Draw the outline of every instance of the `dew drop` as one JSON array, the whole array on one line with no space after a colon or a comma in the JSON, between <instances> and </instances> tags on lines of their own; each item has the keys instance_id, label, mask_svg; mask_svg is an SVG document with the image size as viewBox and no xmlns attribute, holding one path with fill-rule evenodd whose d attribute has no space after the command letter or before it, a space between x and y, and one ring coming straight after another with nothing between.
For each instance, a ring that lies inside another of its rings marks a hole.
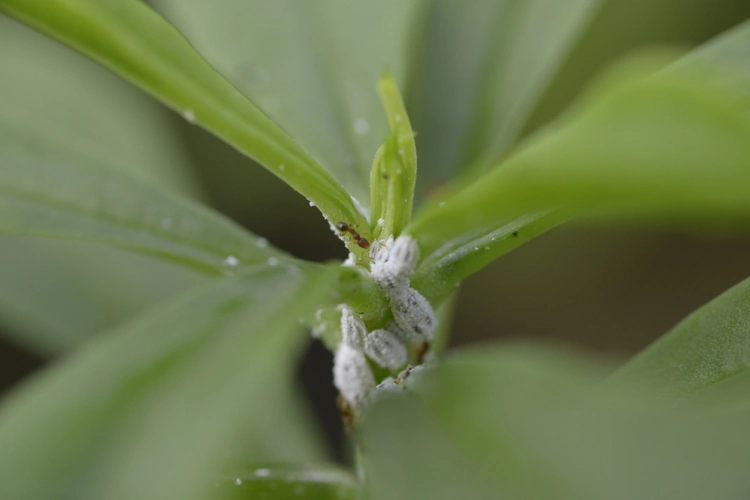
<instances>
[{"instance_id":1,"label":"dew drop","mask_svg":"<svg viewBox=\"0 0 750 500\"><path fill-rule=\"evenodd\" d=\"M361 118L359 118L354 121L353 127L355 132L359 135L366 135L370 129L370 125L368 121Z\"/></svg>"},{"instance_id":2,"label":"dew drop","mask_svg":"<svg viewBox=\"0 0 750 500\"><path fill-rule=\"evenodd\" d=\"M400 114L396 114L398 115L395 115L395 121L397 122L401 122L402 120L402 116Z\"/></svg>"},{"instance_id":3,"label":"dew drop","mask_svg":"<svg viewBox=\"0 0 750 500\"><path fill-rule=\"evenodd\" d=\"M259 248L265 248L267 247L269 242L268 241L266 238L261 237L257 239L256 244Z\"/></svg>"},{"instance_id":4,"label":"dew drop","mask_svg":"<svg viewBox=\"0 0 750 500\"><path fill-rule=\"evenodd\" d=\"M283 172L285 169L285 165L281 164L279 166L279 170Z\"/></svg>"},{"instance_id":5,"label":"dew drop","mask_svg":"<svg viewBox=\"0 0 750 500\"><path fill-rule=\"evenodd\" d=\"M242 485L243 481L239 478L236 478L235 481L235 485L239 486Z\"/></svg>"},{"instance_id":6,"label":"dew drop","mask_svg":"<svg viewBox=\"0 0 750 500\"><path fill-rule=\"evenodd\" d=\"M439 202L438 206L441 207L442 207L447 203L443 201L444 202Z\"/></svg>"},{"instance_id":7,"label":"dew drop","mask_svg":"<svg viewBox=\"0 0 750 500\"><path fill-rule=\"evenodd\" d=\"M310 208L311 207L315 207L315 203L311 201L309 203Z\"/></svg>"},{"instance_id":8,"label":"dew drop","mask_svg":"<svg viewBox=\"0 0 750 500\"><path fill-rule=\"evenodd\" d=\"M255 469L254 475L257 477L268 477L270 474L270 470L266 468L260 468L256 470Z\"/></svg>"},{"instance_id":9,"label":"dew drop","mask_svg":"<svg viewBox=\"0 0 750 500\"><path fill-rule=\"evenodd\" d=\"M279 260L278 259L274 257L270 257L267 261L268 265L272 266L276 266L279 264Z\"/></svg>"},{"instance_id":10,"label":"dew drop","mask_svg":"<svg viewBox=\"0 0 750 500\"><path fill-rule=\"evenodd\" d=\"M231 267L236 267L239 263L238 259L234 256L230 255L224 260L224 264Z\"/></svg>"},{"instance_id":11,"label":"dew drop","mask_svg":"<svg viewBox=\"0 0 750 500\"><path fill-rule=\"evenodd\" d=\"M186 109L188 110L183 111L182 115L185 120L190 123L193 124L195 123L196 119L194 112L190 109Z\"/></svg>"}]
</instances>

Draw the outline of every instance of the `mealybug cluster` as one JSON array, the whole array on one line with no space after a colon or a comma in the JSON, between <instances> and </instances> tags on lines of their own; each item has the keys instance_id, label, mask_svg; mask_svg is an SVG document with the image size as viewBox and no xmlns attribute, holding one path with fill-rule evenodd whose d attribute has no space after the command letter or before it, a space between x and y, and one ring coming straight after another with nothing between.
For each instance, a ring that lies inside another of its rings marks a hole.
<instances>
[{"instance_id":1,"label":"mealybug cluster","mask_svg":"<svg viewBox=\"0 0 750 500\"><path fill-rule=\"evenodd\" d=\"M375 282L389 299L394 320L384 328L368 332L365 324L359 316L349 308L343 305L341 322L342 340L334 361L334 383L345 400L354 408L361 406L374 388L374 377L365 357L381 366L395 371L407 362L407 344L419 342L425 344L431 341L438 323L433 308L425 298L410 286L410 279L414 272L420 255L416 242L408 235L401 235L394 242L392 238L384 242L377 241L372 245L370 253L372 258L371 273ZM359 243L360 236L346 224L339 223L337 229L350 232Z\"/></svg>"},{"instance_id":2,"label":"mealybug cluster","mask_svg":"<svg viewBox=\"0 0 750 500\"><path fill-rule=\"evenodd\" d=\"M437 321L433 308L425 298L417 291L410 287L410 279L414 272L419 258L419 249L415 241L407 235L401 235L394 241L376 245L371 253L374 260L371 269L374 280L390 300L395 322L401 336L407 342L430 342L437 325Z\"/></svg>"}]
</instances>

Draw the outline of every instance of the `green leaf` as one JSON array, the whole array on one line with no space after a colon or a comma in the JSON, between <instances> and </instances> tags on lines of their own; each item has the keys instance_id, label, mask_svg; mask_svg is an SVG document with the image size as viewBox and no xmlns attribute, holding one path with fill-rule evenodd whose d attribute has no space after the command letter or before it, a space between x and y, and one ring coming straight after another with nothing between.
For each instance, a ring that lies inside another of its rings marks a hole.
<instances>
[{"instance_id":1,"label":"green leaf","mask_svg":"<svg viewBox=\"0 0 750 500\"><path fill-rule=\"evenodd\" d=\"M438 297L447 292L440 284L452 285L517 245L523 237L536 235L575 215L594 210L629 215L649 216L672 222L699 224L719 219L746 218L750 215L750 167L750 120L744 110L744 100L703 71L691 75L667 73L652 78L602 85L555 127L539 134L499 167L456 195L423 211L407 231L417 239L426 258L413 280L427 296ZM431 279L439 284L435 290L427 289Z\"/></svg>"},{"instance_id":2,"label":"green leaf","mask_svg":"<svg viewBox=\"0 0 750 500\"><path fill-rule=\"evenodd\" d=\"M415 129L419 135L419 153L423 167L421 182L437 179L448 180L460 169L476 162L475 169L490 167L515 141L541 95L603 2L599 0L486 0L467 2L440 0L431 2L421 57L421 69L410 97L410 109Z\"/></svg>"},{"instance_id":3,"label":"green leaf","mask_svg":"<svg viewBox=\"0 0 750 500\"><path fill-rule=\"evenodd\" d=\"M0 65L3 69L3 77L0 81L0 115L5 121L35 132L50 141L127 171L135 171L164 189L200 198L203 194L189 166L190 159L176 130L169 126L174 122L169 111L91 60L64 47L55 41L10 18L0 15Z\"/></svg>"},{"instance_id":4,"label":"green leaf","mask_svg":"<svg viewBox=\"0 0 750 500\"><path fill-rule=\"evenodd\" d=\"M330 221L349 221L365 227L364 219L344 189L318 162L260 110L243 96L227 81L209 66L173 26L139 0L75 0L51 4L44 0L0 0L0 10L21 20L81 51L142 88L182 114L188 120L199 124L260 163L314 203ZM349 242L349 246L356 255L364 255L364 250Z\"/></svg>"},{"instance_id":5,"label":"green leaf","mask_svg":"<svg viewBox=\"0 0 750 500\"><path fill-rule=\"evenodd\" d=\"M370 176L370 183L372 207L371 217L374 238L386 240L391 236L397 237L410 222L417 174L417 160L414 136L404 104L395 82L389 74L385 74L381 79L378 87L388 118L391 134L377 152Z\"/></svg>"},{"instance_id":6,"label":"green leaf","mask_svg":"<svg viewBox=\"0 0 750 500\"><path fill-rule=\"evenodd\" d=\"M0 332L12 342L41 356L52 356L63 352L180 292L205 282L209 277L185 267L144 255L84 242L12 236L0 234L0 275L4 276L0 283Z\"/></svg>"},{"instance_id":7,"label":"green leaf","mask_svg":"<svg viewBox=\"0 0 750 500\"><path fill-rule=\"evenodd\" d=\"M453 327L456 305L457 303L458 293L451 293L436 310L436 314L438 321L438 326L433 335L433 340L430 345L430 352L432 356L441 357L448 346L450 338L450 334Z\"/></svg>"},{"instance_id":8,"label":"green leaf","mask_svg":"<svg viewBox=\"0 0 750 500\"><path fill-rule=\"evenodd\" d=\"M406 394L375 399L365 416L363 434L368 476L375 499L408 498L453 499L457 498L574 499L631 499L635 498L728 499L744 498L750 489L746 471L750 464L750 434L747 429L747 411L711 416L694 409L669 410L658 404L658 398L645 398L641 404L616 391L603 391L597 386L603 371L589 360L552 351L505 345L467 350L448 358L443 365L415 374Z\"/></svg>"},{"instance_id":9,"label":"green leaf","mask_svg":"<svg viewBox=\"0 0 750 500\"><path fill-rule=\"evenodd\" d=\"M280 499L301 498L308 500L353 500L361 498L359 484L350 472L336 466L315 464L303 466L288 466L272 465L237 471L226 479L216 482L216 489L225 499L242 500L254 498Z\"/></svg>"},{"instance_id":10,"label":"green leaf","mask_svg":"<svg viewBox=\"0 0 750 500\"><path fill-rule=\"evenodd\" d=\"M730 377L704 387L691 394L686 398L676 400L677 404L687 403L694 406L705 408L708 412L720 414L721 413L734 412L747 414L750 410L750 400L748 396L750 385L750 372L744 371Z\"/></svg>"},{"instance_id":11,"label":"green leaf","mask_svg":"<svg viewBox=\"0 0 750 500\"><path fill-rule=\"evenodd\" d=\"M516 218L512 218L497 228L491 226L456 235L445 242L421 261L419 268L412 280L412 286L421 291L432 303L439 303L453 291L462 280L480 270L498 258L524 243L565 222L571 218L571 213L563 210L540 210Z\"/></svg>"},{"instance_id":12,"label":"green leaf","mask_svg":"<svg viewBox=\"0 0 750 500\"><path fill-rule=\"evenodd\" d=\"M653 344L622 367L607 381L609 387L632 387L635 392L647 387L665 398L674 398L687 395L709 386L746 373L750 367L750 280L745 280L691 314Z\"/></svg>"},{"instance_id":13,"label":"green leaf","mask_svg":"<svg viewBox=\"0 0 750 500\"><path fill-rule=\"evenodd\" d=\"M378 2L330 0L303 2L268 0L250 2L183 0L159 0L157 4L205 57L242 92L249 97L269 116L286 130L329 169L351 194L367 206L369 169L375 152L389 131L376 91L376 83L384 68L388 68L402 88L408 83L411 49L424 0L387 0Z\"/></svg>"},{"instance_id":14,"label":"green leaf","mask_svg":"<svg viewBox=\"0 0 750 500\"><path fill-rule=\"evenodd\" d=\"M124 171L134 171L160 188L194 196L201 195L179 137L171 125L176 121L169 111L94 62L62 46L55 41L5 16L0 16L0 66L4 69L0 82L0 115L4 120L34 132L48 142L61 145ZM1 332L23 347L43 355L51 355L66 349L177 292L199 283L205 276L189 269L140 255L85 243L2 235L0 241L0 309Z\"/></svg>"},{"instance_id":15,"label":"green leaf","mask_svg":"<svg viewBox=\"0 0 750 500\"><path fill-rule=\"evenodd\" d=\"M0 232L90 240L155 255L216 274L232 273L238 267L287 258L234 223L197 204L162 191L154 186L47 143L31 133L0 122Z\"/></svg>"},{"instance_id":16,"label":"green leaf","mask_svg":"<svg viewBox=\"0 0 750 500\"><path fill-rule=\"evenodd\" d=\"M255 447L245 450L247 459L265 460L262 442L272 450L279 427L262 426L289 385L293 356L305 338L297 321L310 317L315 307L327 303L336 267L303 274L298 269L284 265L260 268L211 284L117 330L101 336L81 350L37 376L4 400L0 410L0 496L7 498L51 498L102 499L163 498L198 499L213 497L212 475L218 473L226 451L251 429L255 437Z\"/></svg>"},{"instance_id":17,"label":"green leaf","mask_svg":"<svg viewBox=\"0 0 750 500\"><path fill-rule=\"evenodd\" d=\"M730 87L732 92L741 92L750 98L750 19L725 32L691 52L667 70L676 73L693 71L696 67L715 71L716 76L731 70L732 78L721 82Z\"/></svg>"}]
</instances>

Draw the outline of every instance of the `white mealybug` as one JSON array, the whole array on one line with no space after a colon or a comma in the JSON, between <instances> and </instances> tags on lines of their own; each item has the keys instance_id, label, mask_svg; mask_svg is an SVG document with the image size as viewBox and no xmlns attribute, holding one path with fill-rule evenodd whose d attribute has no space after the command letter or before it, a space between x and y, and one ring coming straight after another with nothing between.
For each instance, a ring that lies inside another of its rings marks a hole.
<instances>
[{"instance_id":1,"label":"white mealybug","mask_svg":"<svg viewBox=\"0 0 750 500\"><path fill-rule=\"evenodd\" d=\"M386 325L386 329L390 331L405 344L415 343L422 342L429 342L431 339L427 337L423 334L417 334L412 331L403 329L400 325L393 320Z\"/></svg>"},{"instance_id":2,"label":"white mealybug","mask_svg":"<svg viewBox=\"0 0 750 500\"><path fill-rule=\"evenodd\" d=\"M391 297L391 306L394 316L395 321L398 325L407 335L427 341L431 341L438 323L433 309L427 300L418 292L411 288L406 288Z\"/></svg>"},{"instance_id":3,"label":"white mealybug","mask_svg":"<svg viewBox=\"0 0 750 500\"><path fill-rule=\"evenodd\" d=\"M420 256L420 250L415 240L407 235L403 234L397 238L391 246L388 258L389 265L394 273L410 278L414 272Z\"/></svg>"},{"instance_id":4,"label":"white mealybug","mask_svg":"<svg viewBox=\"0 0 750 500\"><path fill-rule=\"evenodd\" d=\"M407 358L407 353L406 348L399 338L390 331L383 329L379 329L371 332L365 337L364 350L365 354L381 366L394 370L399 368L406 364Z\"/></svg>"},{"instance_id":5,"label":"white mealybug","mask_svg":"<svg viewBox=\"0 0 750 500\"><path fill-rule=\"evenodd\" d=\"M409 287L409 279L414 272L420 255L419 248L415 240L407 235L401 235L394 242L388 241L374 246L371 255L374 261L371 267L371 273L376 283L389 295L397 293L401 290Z\"/></svg>"},{"instance_id":6,"label":"white mealybug","mask_svg":"<svg viewBox=\"0 0 750 500\"><path fill-rule=\"evenodd\" d=\"M351 308L343 306L342 311L341 323L342 339L343 342L359 350L363 350L365 345L365 338L367 334L367 329L365 324Z\"/></svg>"},{"instance_id":7,"label":"white mealybug","mask_svg":"<svg viewBox=\"0 0 750 500\"><path fill-rule=\"evenodd\" d=\"M376 388L376 382L373 374L363 353L350 345L342 342L337 349L334 359L333 372L334 384L344 399L355 409L364 406L370 394Z\"/></svg>"},{"instance_id":8,"label":"white mealybug","mask_svg":"<svg viewBox=\"0 0 750 500\"><path fill-rule=\"evenodd\" d=\"M407 235L401 235L394 241L392 237L385 241L374 241L371 246L371 273L375 281L389 299L394 319L385 329L379 329L368 333L366 325L355 311L342 304L341 328L342 339L334 358L334 383L343 398L355 409L366 403L370 394L375 388L375 378L366 357L388 369L395 370L405 365L408 359L406 344L414 342L430 342L437 325L437 319L430 303L418 292L410 287L410 278L414 274L420 253L416 240Z\"/></svg>"}]
</instances>

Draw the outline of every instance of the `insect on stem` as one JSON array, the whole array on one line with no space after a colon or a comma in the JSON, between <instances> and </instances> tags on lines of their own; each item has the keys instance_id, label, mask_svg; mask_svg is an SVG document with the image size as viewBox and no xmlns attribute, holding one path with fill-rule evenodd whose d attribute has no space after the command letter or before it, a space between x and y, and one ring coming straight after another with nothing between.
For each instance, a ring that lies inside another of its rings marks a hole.
<instances>
[{"instance_id":1,"label":"insect on stem","mask_svg":"<svg viewBox=\"0 0 750 500\"><path fill-rule=\"evenodd\" d=\"M349 232L354 240L357 242L357 245L364 249L368 248L370 245L369 241L365 238L361 237L359 233L347 224L343 222L336 223L336 228L343 233L344 232Z\"/></svg>"}]
</instances>

